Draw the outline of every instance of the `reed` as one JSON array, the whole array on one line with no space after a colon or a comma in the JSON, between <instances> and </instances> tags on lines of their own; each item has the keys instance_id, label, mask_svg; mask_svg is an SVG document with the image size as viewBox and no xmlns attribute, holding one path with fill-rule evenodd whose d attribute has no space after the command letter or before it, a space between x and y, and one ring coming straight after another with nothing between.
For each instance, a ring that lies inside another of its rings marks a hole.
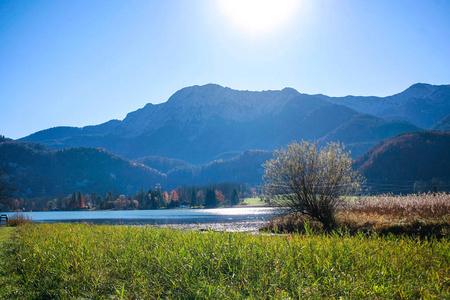
<instances>
[{"instance_id":1,"label":"reed","mask_svg":"<svg viewBox=\"0 0 450 300\"><path fill-rule=\"evenodd\" d=\"M402 196L396 196L388 194L371 197L354 198L346 202L344 206L339 209L337 216L340 223L341 227L347 227L356 230L360 229L374 231L380 234L405 234L422 237L444 237L450 235L450 194L446 193L430 193L426 194L413 194Z\"/></svg>"},{"instance_id":2,"label":"reed","mask_svg":"<svg viewBox=\"0 0 450 300\"><path fill-rule=\"evenodd\" d=\"M17 227L14 235L5 246L1 259L2 263L0 291L0 298L11 299L97 299L101 298L150 299L166 298L171 299L313 299L317 298L372 299L405 299L450 298L450 244L448 239L427 239L421 240L408 237L383 236L358 234L351 236L339 231L333 234L275 235L255 235L240 233L183 231L165 228L114 226L98 226L82 224L35 224Z\"/></svg>"},{"instance_id":3,"label":"reed","mask_svg":"<svg viewBox=\"0 0 450 300\"><path fill-rule=\"evenodd\" d=\"M403 219L407 221L413 221L418 219L434 221L449 220L450 216L450 194L441 192L442 193L433 193L411 194L403 196L396 196L391 194L387 194L370 197L353 198L346 201L340 211L343 211L356 214L377 215L383 216L390 219Z\"/></svg>"},{"instance_id":4,"label":"reed","mask_svg":"<svg viewBox=\"0 0 450 300\"><path fill-rule=\"evenodd\" d=\"M337 210L336 217L338 228L353 233L357 232L372 233L384 235L388 234L409 235L415 237L435 237L442 238L450 235L450 194L446 193L429 193L427 194L412 194L403 196L399 196L388 194L375 196L371 196L347 198ZM305 223L310 227L308 229L317 232L322 232L321 224L313 221L304 216L298 215L287 215L272 219L262 230L281 233L286 232L305 232Z\"/></svg>"},{"instance_id":5,"label":"reed","mask_svg":"<svg viewBox=\"0 0 450 300\"><path fill-rule=\"evenodd\" d=\"M19 212L15 212L15 213L11 215L8 219L8 226L12 227L19 226L32 223L32 218L27 214Z\"/></svg>"}]
</instances>

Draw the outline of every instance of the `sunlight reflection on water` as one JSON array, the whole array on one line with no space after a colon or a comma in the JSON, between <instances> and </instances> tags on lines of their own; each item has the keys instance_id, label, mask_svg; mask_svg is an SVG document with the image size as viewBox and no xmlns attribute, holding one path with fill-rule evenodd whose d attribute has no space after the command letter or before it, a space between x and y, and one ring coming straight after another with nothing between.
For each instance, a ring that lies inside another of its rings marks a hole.
<instances>
[{"instance_id":1,"label":"sunlight reflection on water","mask_svg":"<svg viewBox=\"0 0 450 300\"><path fill-rule=\"evenodd\" d=\"M207 209L202 209L198 211L201 212L216 215L228 215L232 216L237 215L253 215L270 214L274 212L274 208L250 207L246 207L244 208L229 208Z\"/></svg>"},{"instance_id":2,"label":"sunlight reflection on water","mask_svg":"<svg viewBox=\"0 0 450 300\"><path fill-rule=\"evenodd\" d=\"M57 222L84 222L94 224L144 225L171 227L184 229L205 230L209 229L217 231L255 231L265 223L276 211L276 209L267 207L242 207L238 208L196 209L176 209L142 210L110 211L61 211L39 212L26 212L34 222L59 223Z\"/></svg>"}]
</instances>

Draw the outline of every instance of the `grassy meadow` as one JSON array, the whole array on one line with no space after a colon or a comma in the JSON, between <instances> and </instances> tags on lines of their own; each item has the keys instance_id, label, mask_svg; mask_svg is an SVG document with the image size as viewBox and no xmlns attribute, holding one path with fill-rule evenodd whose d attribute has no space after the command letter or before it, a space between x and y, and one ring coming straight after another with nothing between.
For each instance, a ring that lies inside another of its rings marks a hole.
<instances>
[{"instance_id":1,"label":"grassy meadow","mask_svg":"<svg viewBox=\"0 0 450 300\"><path fill-rule=\"evenodd\" d=\"M0 227L0 247L2 247L3 243L8 240L13 230L13 228L11 227Z\"/></svg>"},{"instance_id":2,"label":"grassy meadow","mask_svg":"<svg viewBox=\"0 0 450 300\"><path fill-rule=\"evenodd\" d=\"M352 235L336 233L329 235L316 234L312 235L255 235L240 233L184 231L149 227L99 226L80 224L34 224L16 227L1 252L0 299L100 299L104 298L133 299L179 298L188 299L284 299L325 298L362 299L446 299L450 298L450 243L448 239L416 239L411 237Z\"/></svg>"},{"instance_id":3,"label":"grassy meadow","mask_svg":"<svg viewBox=\"0 0 450 300\"><path fill-rule=\"evenodd\" d=\"M263 201L260 197L254 197L250 198L244 198L241 204L239 205L254 206L266 206L267 204L267 203Z\"/></svg>"}]
</instances>

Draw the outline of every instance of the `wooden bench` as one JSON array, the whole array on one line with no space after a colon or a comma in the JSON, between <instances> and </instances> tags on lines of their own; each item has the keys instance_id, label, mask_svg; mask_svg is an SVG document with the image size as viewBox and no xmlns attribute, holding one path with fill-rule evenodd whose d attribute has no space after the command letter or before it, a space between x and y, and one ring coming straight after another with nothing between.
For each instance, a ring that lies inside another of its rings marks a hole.
<instances>
[{"instance_id":1,"label":"wooden bench","mask_svg":"<svg viewBox=\"0 0 450 300\"><path fill-rule=\"evenodd\" d=\"M0 216L0 226L6 226L8 223L8 216L5 214L1 215Z\"/></svg>"}]
</instances>

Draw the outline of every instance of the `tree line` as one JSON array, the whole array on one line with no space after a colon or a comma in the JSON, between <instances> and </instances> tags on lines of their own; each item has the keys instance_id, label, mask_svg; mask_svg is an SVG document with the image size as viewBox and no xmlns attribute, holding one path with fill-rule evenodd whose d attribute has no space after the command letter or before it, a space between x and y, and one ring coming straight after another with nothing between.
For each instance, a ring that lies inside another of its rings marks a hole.
<instances>
[{"instance_id":1,"label":"tree line","mask_svg":"<svg viewBox=\"0 0 450 300\"><path fill-rule=\"evenodd\" d=\"M238 205L241 199L254 196L256 195L256 189L237 183L219 183L206 186L181 186L171 190L166 190L160 186L125 195L113 190L109 191L103 195L95 192L83 194L81 191L75 191L69 195L50 198L33 198L35 199L16 198L4 203L3 209L12 211L61 210L67 211L80 210L129 210L138 209L142 210L155 209L190 208L203 208L227 207Z\"/></svg>"}]
</instances>

